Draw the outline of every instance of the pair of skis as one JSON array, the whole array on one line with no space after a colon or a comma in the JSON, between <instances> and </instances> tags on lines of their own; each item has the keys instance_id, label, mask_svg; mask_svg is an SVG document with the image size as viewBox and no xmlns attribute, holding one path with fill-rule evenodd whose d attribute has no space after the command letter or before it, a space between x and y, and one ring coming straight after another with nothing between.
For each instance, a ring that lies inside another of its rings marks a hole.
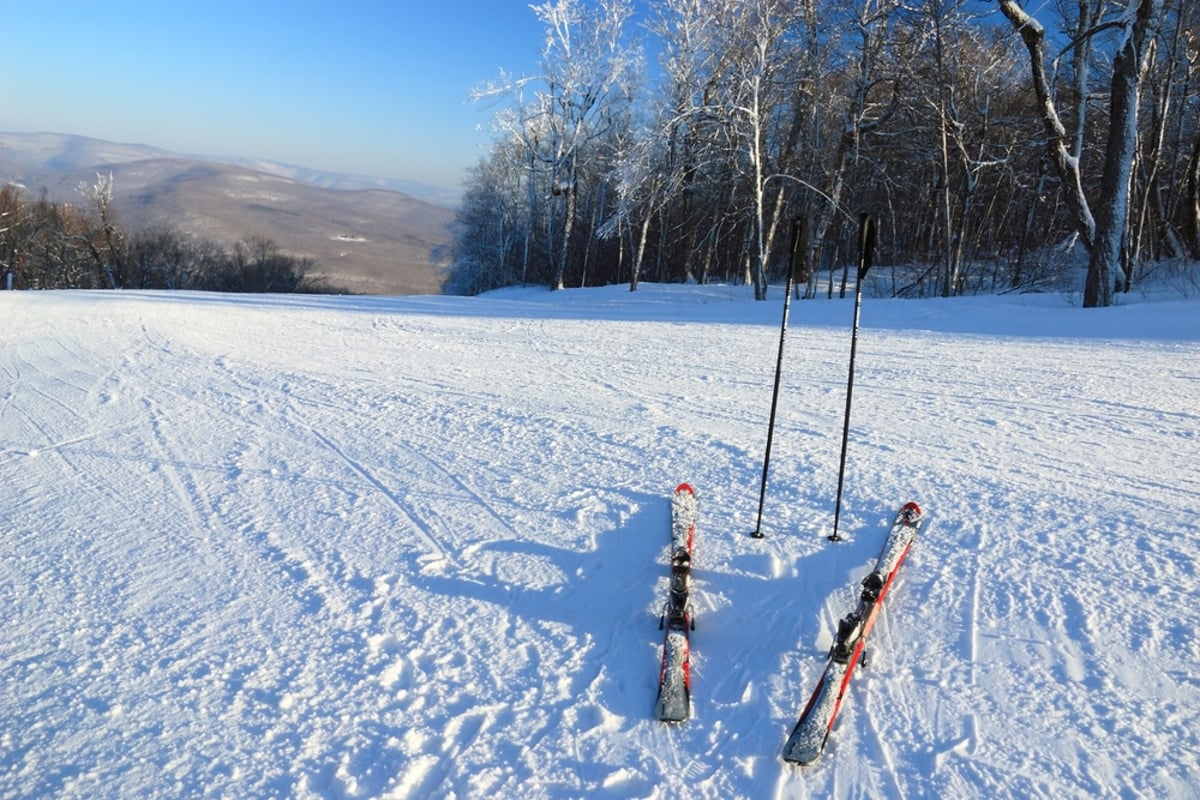
<instances>
[{"instance_id":1,"label":"pair of skis","mask_svg":"<svg viewBox=\"0 0 1200 800\"><path fill-rule=\"evenodd\" d=\"M860 663L865 665L865 646L884 600L922 524L924 514L916 503L910 502L903 506L896 517L873 570L863 581L860 597L856 608L839 622L837 633L827 664L815 689L784 746L783 758L787 761L804 765L814 762L823 751L856 668Z\"/></svg>"},{"instance_id":2,"label":"pair of skis","mask_svg":"<svg viewBox=\"0 0 1200 800\"><path fill-rule=\"evenodd\" d=\"M694 490L688 483L681 483L673 493L671 509L670 582L667 600L660 618L659 628L665 632L655 716L665 722L682 722L690 718L690 633L695 627L690 598L691 560L697 513L697 504Z\"/></svg>"},{"instance_id":3,"label":"pair of skis","mask_svg":"<svg viewBox=\"0 0 1200 800\"><path fill-rule=\"evenodd\" d=\"M915 501L902 506L895 519L872 571L862 582L862 588L857 607L840 621L827 664L815 689L785 744L782 757L789 762L808 764L818 759L824 749L857 665L865 662L865 647L885 598L922 525L923 513ZM696 493L688 483L680 483L672 497L670 585L658 627L665 631L655 714L660 721L677 723L689 720L691 709L690 684L690 633L695 626L690 596L691 562L697 514Z\"/></svg>"}]
</instances>

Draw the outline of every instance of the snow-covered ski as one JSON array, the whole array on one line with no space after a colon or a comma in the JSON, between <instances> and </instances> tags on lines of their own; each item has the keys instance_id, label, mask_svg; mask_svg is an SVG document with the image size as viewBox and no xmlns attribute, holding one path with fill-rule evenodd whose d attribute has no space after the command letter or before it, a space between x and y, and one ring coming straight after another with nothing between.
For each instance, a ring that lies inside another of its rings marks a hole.
<instances>
[{"instance_id":1,"label":"snow-covered ski","mask_svg":"<svg viewBox=\"0 0 1200 800\"><path fill-rule=\"evenodd\" d=\"M660 628L666 630L660 671L656 715L659 720L670 722L682 722L690 717L690 643L689 632L695 628L690 601L690 574L692 549L697 513L697 504L693 488L688 483L681 483L675 490L672 499L671 539L670 552L671 570L669 592L660 621Z\"/></svg>"},{"instance_id":2,"label":"snow-covered ski","mask_svg":"<svg viewBox=\"0 0 1200 800\"><path fill-rule=\"evenodd\" d=\"M863 650L885 597L921 526L923 516L918 504L910 502L903 506L897 515L873 570L862 582L862 590L857 608L839 622L838 629L828 662L815 689L783 748L783 758L787 761L802 764L812 763L821 755L856 667L863 658Z\"/></svg>"}]
</instances>

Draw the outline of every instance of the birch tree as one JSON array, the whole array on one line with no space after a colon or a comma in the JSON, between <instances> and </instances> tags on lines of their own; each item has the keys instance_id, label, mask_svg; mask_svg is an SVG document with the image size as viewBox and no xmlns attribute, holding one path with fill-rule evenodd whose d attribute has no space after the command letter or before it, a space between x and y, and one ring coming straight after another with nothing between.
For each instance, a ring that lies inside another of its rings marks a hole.
<instances>
[{"instance_id":1,"label":"birch tree","mask_svg":"<svg viewBox=\"0 0 1200 800\"><path fill-rule=\"evenodd\" d=\"M823 202L817 203L810 235L810 263L818 263L817 254L827 243L831 228L839 217L853 218L845 205L854 169L858 162L865 138L882 127L896 110L895 77L886 74L882 67L885 46L889 38L891 16L896 4L890 0L870 0L864 3L845 3L839 10L846 31L841 47L845 64L845 89L843 98L829 98L831 120L836 126L836 144L824 147L827 165L820 179ZM815 271L806 290L806 297L815 296Z\"/></svg>"},{"instance_id":2,"label":"birch tree","mask_svg":"<svg viewBox=\"0 0 1200 800\"><path fill-rule=\"evenodd\" d=\"M1099 186L1094 199L1095 212L1085 193L1081 160L1069 147L1070 139L1055 102L1051 75L1048 70L1044 27L1015 0L998 0L1000 9L1024 42L1030 59L1032 81L1045 136L1046 152L1064 185L1065 199L1072 211L1078 235L1090 255L1083 299L1083 307L1100 307L1112 305L1115 279L1122 266L1122 246L1127 229L1133 163L1138 131L1138 108L1149 43L1162 14L1164 0L1124 0L1114 17L1080 34L1086 40L1107 29L1117 32L1108 100L1108 127Z\"/></svg>"},{"instance_id":3,"label":"birch tree","mask_svg":"<svg viewBox=\"0 0 1200 800\"><path fill-rule=\"evenodd\" d=\"M124 263L124 235L115 221L115 213L113 207L114 176L111 171L106 175L98 172L95 184L80 182L75 191L88 201L97 214L100 229L78 236L79 243L93 256L99 282L107 281L110 288L116 289L123 281Z\"/></svg>"},{"instance_id":4,"label":"birch tree","mask_svg":"<svg viewBox=\"0 0 1200 800\"><path fill-rule=\"evenodd\" d=\"M579 0L554 0L532 8L546 27L538 105L548 135L539 156L550 170L550 194L562 200L561 217L557 225L558 237L552 288L563 288L576 218L580 175L589 148L603 132L595 124L605 116L605 105L626 99L620 87L636 64L623 45L625 26L632 12L631 0L601 0L591 7Z\"/></svg>"},{"instance_id":5,"label":"birch tree","mask_svg":"<svg viewBox=\"0 0 1200 800\"><path fill-rule=\"evenodd\" d=\"M664 246L667 237L666 208L677 202L685 217L689 215L690 197L699 155L696 151L697 129L704 111L699 99L712 51L709 20L709 0L664 0L656 9L656 15L648 24L648 29L658 37L661 47L660 64L662 79L642 125L630 136L628 149L618 158L614 175L620 202L608 227L614 231L624 226L631 232L631 267L630 290L635 292L645 268L646 253L654 220L659 218L658 251ZM683 260L684 278L694 280L690 247Z\"/></svg>"}]
</instances>

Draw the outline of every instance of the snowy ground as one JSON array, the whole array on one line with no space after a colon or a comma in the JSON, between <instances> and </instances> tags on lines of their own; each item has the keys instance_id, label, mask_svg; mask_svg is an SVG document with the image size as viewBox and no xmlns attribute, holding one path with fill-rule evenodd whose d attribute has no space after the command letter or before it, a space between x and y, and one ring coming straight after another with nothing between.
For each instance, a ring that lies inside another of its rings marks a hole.
<instances>
[{"instance_id":1,"label":"snowy ground","mask_svg":"<svg viewBox=\"0 0 1200 800\"><path fill-rule=\"evenodd\" d=\"M829 544L849 346L850 301L793 303L762 542L747 537L754 525L782 302L754 303L747 288L646 286L595 290L502 292L481 298L236 297L204 294L0 292L0 603L0 797L434 797L439 798L1196 797L1200 779L1200 639L1195 603L1200 535L1200 302L1127 300L1123 307L1082 312L1058 296L864 302L842 530L852 541ZM835 620L848 610L897 506L912 498L933 514L882 611L869 668L855 681L823 761L803 770L781 762L779 748L820 672ZM693 720L672 728L653 721L671 488L688 479L701 503L696 547Z\"/></svg>"}]
</instances>

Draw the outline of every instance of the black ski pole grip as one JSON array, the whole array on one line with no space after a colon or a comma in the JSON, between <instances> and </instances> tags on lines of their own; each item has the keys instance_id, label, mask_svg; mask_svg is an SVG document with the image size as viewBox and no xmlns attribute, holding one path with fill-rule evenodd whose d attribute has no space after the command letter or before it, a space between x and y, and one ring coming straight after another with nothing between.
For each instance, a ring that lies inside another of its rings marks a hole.
<instances>
[{"instance_id":1,"label":"black ski pole grip","mask_svg":"<svg viewBox=\"0 0 1200 800\"><path fill-rule=\"evenodd\" d=\"M873 217L864 211L861 215L860 230L860 260L858 274L858 278L860 282L865 279L866 275L872 264L874 252L876 245L876 227Z\"/></svg>"},{"instance_id":2,"label":"black ski pole grip","mask_svg":"<svg viewBox=\"0 0 1200 800\"><path fill-rule=\"evenodd\" d=\"M801 273L805 258L805 252L807 248L807 235L806 218L801 215L794 218L792 229L791 274L792 281L799 283Z\"/></svg>"}]
</instances>

